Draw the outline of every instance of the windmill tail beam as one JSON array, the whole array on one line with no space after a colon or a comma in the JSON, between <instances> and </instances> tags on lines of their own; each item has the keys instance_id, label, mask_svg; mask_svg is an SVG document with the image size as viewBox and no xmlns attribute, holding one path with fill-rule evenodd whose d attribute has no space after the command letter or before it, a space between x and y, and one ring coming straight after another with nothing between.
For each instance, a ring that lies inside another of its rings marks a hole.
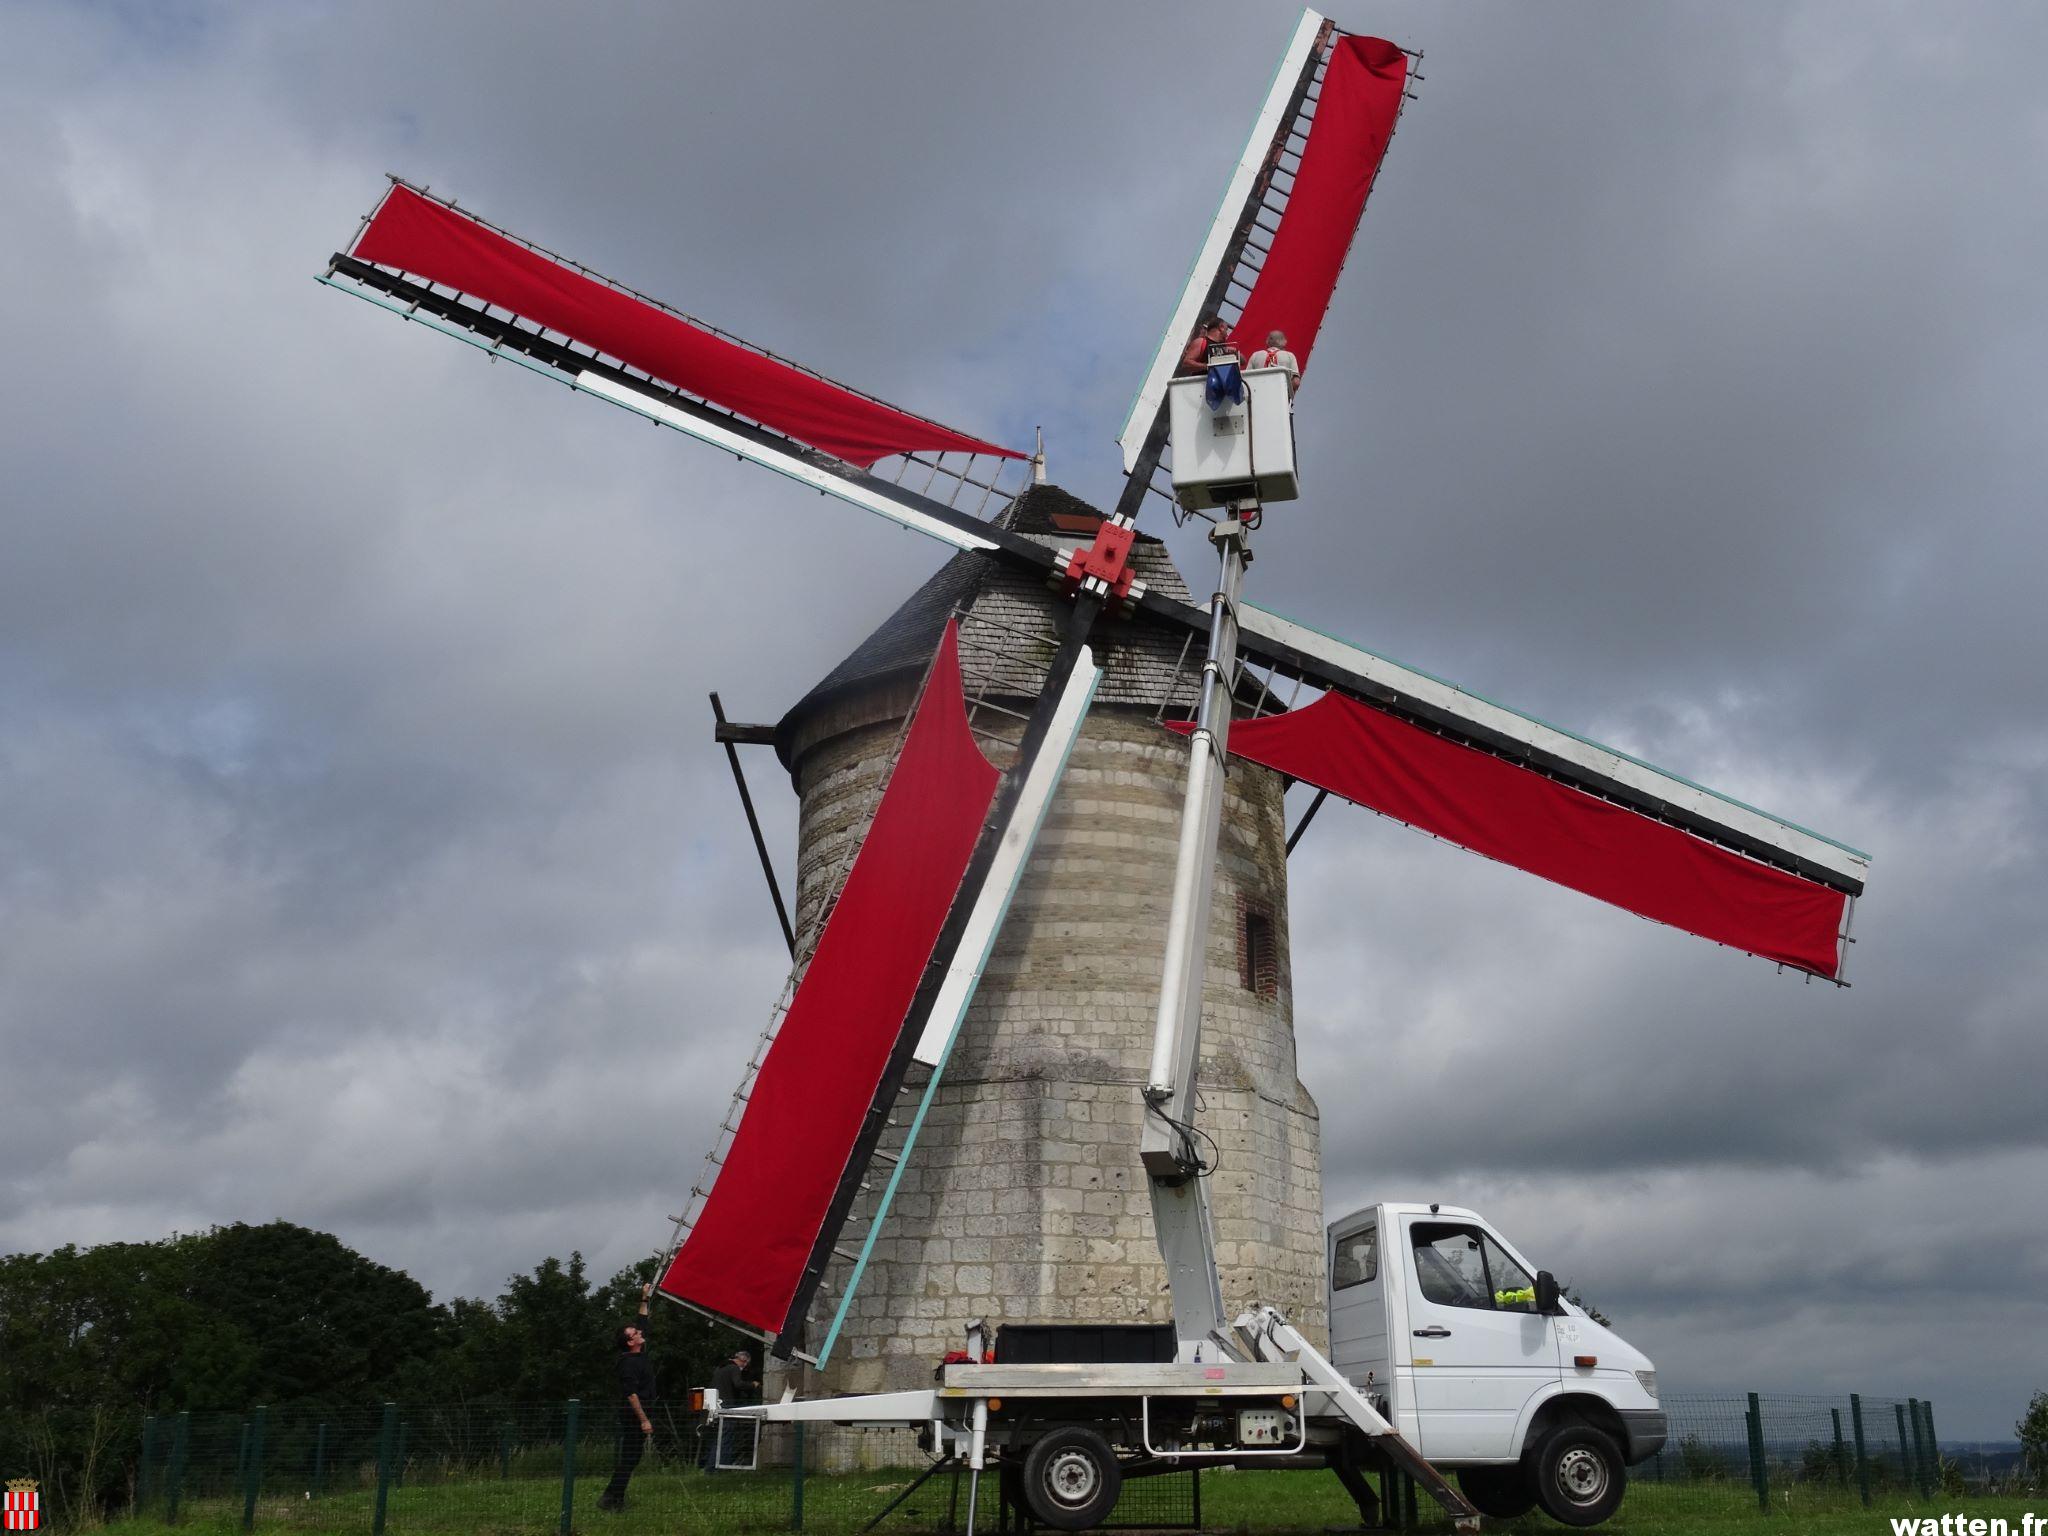
<instances>
[{"instance_id":1,"label":"windmill tail beam","mask_svg":"<svg viewBox=\"0 0 2048 1536\"><path fill-rule=\"evenodd\" d=\"M714 691L708 694L715 721L715 737L723 746L762 871L767 884L780 929L792 960L796 954L795 935L736 747L735 742L773 742L773 728L730 722L726 719L719 693Z\"/></svg>"}]
</instances>

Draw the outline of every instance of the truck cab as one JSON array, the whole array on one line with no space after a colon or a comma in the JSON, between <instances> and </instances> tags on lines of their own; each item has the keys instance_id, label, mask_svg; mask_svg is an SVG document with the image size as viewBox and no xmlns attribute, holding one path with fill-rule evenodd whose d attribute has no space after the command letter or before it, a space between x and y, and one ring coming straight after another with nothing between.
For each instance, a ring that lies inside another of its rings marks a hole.
<instances>
[{"instance_id":1,"label":"truck cab","mask_svg":"<svg viewBox=\"0 0 2048 1536\"><path fill-rule=\"evenodd\" d=\"M1562 1297L1553 1276L1532 1264L1483 1218L1469 1209L1437 1204L1385 1203L1358 1209L1327 1227L1331 1361L1432 1464L1457 1471L1461 1490L1484 1514L1508 1518L1538 1506L1567 1524L1592 1525L1606 1519L1620 1504L1628 1467L1655 1455L1667 1436L1652 1363L1617 1334Z\"/></svg>"}]
</instances>

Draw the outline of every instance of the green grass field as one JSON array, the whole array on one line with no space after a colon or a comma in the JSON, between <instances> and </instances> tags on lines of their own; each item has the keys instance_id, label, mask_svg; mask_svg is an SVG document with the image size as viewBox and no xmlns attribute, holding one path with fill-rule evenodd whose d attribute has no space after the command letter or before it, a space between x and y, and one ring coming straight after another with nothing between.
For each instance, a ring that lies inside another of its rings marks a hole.
<instances>
[{"instance_id":1,"label":"green grass field","mask_svg":"<svg viewBox=\"0 0 2048 1536\"><path fill-rule=\"evenodd\" d=\"M2028 1507L2023 1500L1998 1498L1920 1502L1892 1494L1865 1511L1851 1493L1793 1488L1778 1494L1767 1516L1744 1485L1643 1483L1632 1486L1620 1514L1603 1529L1625 1536L1732 1535L1745 1527L1767 1532L1890 1536L1890 1516L1925 1517L1951 1511L2008 1520L2015 1534ZM634 1479L628 1511L615 1515L595 1509L602 1478L578 1481L572 1529L590 1536L789 1531L792 1493L788 1473L723 1474L714 1478L658 1467ZM539 1477L504 1481L465 1481L392 1489L387 1497L386 1536L549 1536L560 1528L560 1481ZM1317 1532L1356 1524L1356 1512L1332 1475L1312 1472L1209 1471L1201 1479L1202 1529L1213 1532ZM807 1477L803 1529L825 1536L851 1536L908 1485L911 1476L895 1469ZM375 1494L367 1489L310 1498L267 1491L256 1506L254 1530L313 1536L370 1536ZM227 1536L242 1529L242 1500L213 1497L185 1500L176 1526L152 1518L122 1522L123 1536ZM901 1536L943 1528L952 1491L947 1478L935 1476L879 1529ZM1130 1483L1120 1520L1156 1507L1164 1486ZM1487 1526L1506 1532L1561 1532L1566 1528L1535 1515ZM1449 1528L1425 1496L1417 1508L1424 1528ZM978 1528L993 1532L995 1511L985 1503Z\"/></svg>"}]
</instances>

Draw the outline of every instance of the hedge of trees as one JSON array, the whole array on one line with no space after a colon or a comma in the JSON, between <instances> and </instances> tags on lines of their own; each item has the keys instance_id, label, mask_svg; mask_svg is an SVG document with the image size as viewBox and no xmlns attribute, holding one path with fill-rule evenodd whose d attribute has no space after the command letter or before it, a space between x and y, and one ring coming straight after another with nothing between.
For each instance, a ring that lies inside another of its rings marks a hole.
<instances>
[{"instance_id":1,"label":"hedge of trees","mask_svg":"<svg viewBox=\"0 0 2048 1536\"><path fill-rule=\"evenodd\" d=\"M357 1408L380 1401L485 1405L609 1398L614 1383L612 1341L616 1328L637 1311L640 1284L652 1277L652 1258L593 1284L580 1254L545 1258L491 1300L460 1298L439 1305L412 1277L359 1255L330 1234L275 1221L259 1227L241 1224L166 1239L0 1257L0 1473L40 1478L46 1510L80 1521L126 1502L142 1417L250 1406ZM681 1307L655 1313L653 1358L662 1395L677 1398L744 1341Z\"/></svg>"}]
</instances>

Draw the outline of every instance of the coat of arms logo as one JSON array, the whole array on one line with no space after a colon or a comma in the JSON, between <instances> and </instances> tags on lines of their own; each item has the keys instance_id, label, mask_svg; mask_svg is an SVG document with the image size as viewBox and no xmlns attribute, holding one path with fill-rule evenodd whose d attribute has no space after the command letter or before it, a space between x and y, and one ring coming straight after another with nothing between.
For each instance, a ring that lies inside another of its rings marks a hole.
<instances>
[{"instance_id":1,"label":"coat of arms logo","mask_svg":"<svg viewBox=\"0 0 2048 1536\"><path fill-rule=\"evenodd\" d=\"M33 1531L39 1529L41 1523L38 1482L31 1478L16 1478L5 1481L4 1531Z\"/></svg>"}]
</instances>

